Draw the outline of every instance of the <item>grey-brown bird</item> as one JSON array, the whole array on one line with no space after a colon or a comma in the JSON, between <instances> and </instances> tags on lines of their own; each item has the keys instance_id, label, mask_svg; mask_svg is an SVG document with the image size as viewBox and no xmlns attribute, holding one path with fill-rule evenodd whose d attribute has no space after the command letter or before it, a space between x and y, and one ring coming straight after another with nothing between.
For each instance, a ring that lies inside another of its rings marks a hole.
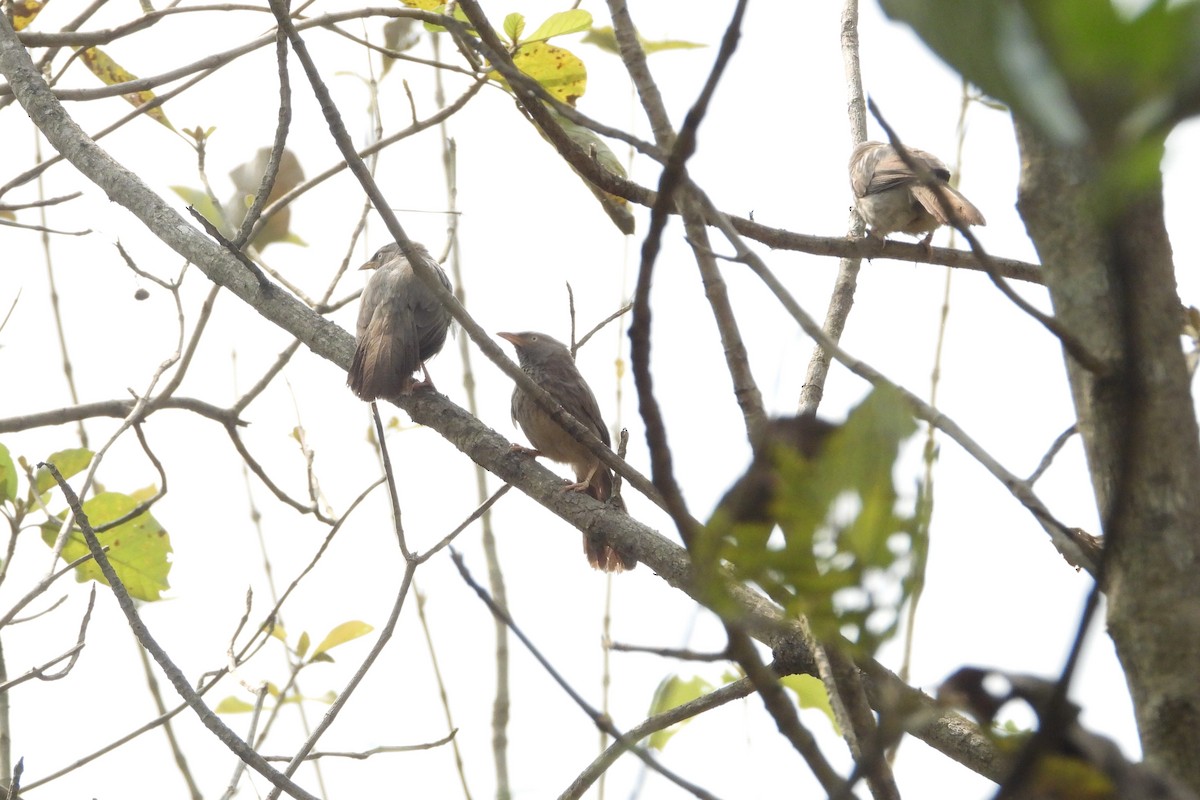
<instances>
[{"instance_id":1,"label":"grey-brown bird","mask_svg":"<svg viewBox=\"0 0 1200 800\"><path fill-rule=\"evenodd\" d=\"M926 234L921 243L928 247L935 229L951 223L951 216L946 213L938 199L937 192L906 164L892 145L879 142L865 142L855 147L849 162L850 181L854 194L856 208L866 223L871 237L882 239L894 231L916 236ZM960 222L969 225L986 225L985 218L978 209L949 183L951 174L947 166L933 154L914 148L905 148L913 161L927 168Z\"/></svg>"},{"instance_id":2,"label":"grey-brown bird","mask_svg":"<svg viewBox=\"0 0 1200 800\"><path fill-rule=\"evenodd\" d=\"M527 375L606 445L610 445L610 437L594 394L579 371L569 350L564 344L545 334L536 332L496 334L514 345L520 366ZM535 453L572 467L577 481L563 490L585 491L597 500L608 501L612 495L613 473L584 445L576 440L530 397L517 386L512 395L511 408L512 420L519 426L535 449ZM591 566L606 571L620 571L635 568L637 559L617 552L613 547L584 534L584 549Z\"/></svg>"},{"instance_id":3,"label":"grey-brown bird","mask_svg":"<svg viewBox=\"0 0 1200 800\"><path fill-rule=\"evenodd\" d=\"M408 394L420 386L433 387L424 363L443 348L452 320L451 315L430 289L416 274L396 243L390 243L379 249L360 269L374 270L362 294L356 332L357 347L348 375L348 385L359 398L368 401ZM413 242L413 247L438 277L447 290L452 289L448 278L423 245ZM413 373L420 368L425 381L414 380Z\"/></svg>"}]
</instances>

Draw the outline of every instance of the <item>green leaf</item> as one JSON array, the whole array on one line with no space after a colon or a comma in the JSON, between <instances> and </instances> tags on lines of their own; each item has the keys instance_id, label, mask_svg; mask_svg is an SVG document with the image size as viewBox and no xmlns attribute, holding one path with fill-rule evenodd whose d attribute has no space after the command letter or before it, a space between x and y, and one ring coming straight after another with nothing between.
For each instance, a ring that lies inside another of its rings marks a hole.
<instances>
[{"instance_id":1,"label":"green leaf","mask_svg":"<svg viewBox=\"0 0 1200 800\"><path fill-rule=\"evenodd\" d=\"M412 7L421 8L443 14L445 13L445 4L436 0L401 0L404 4ZM475 34L475 33L460 5L455 3L452 17L465 25L468 33ZM445 27L428 22L423 22L425 29L430 32L447 32Z\"/></svg>"},{"instance_id":2,"label":"green leaf","mask_svg":"<svg viewBox=\"0 0 1200 800\"><path fill-rule=\"evenodd\" d=\"M6 446L0 443L0 503L8 502L16 498L18 473Z\"/></svg>"},{"instance_id":3,"label":"green leaf","mask_svg":"<svg viewBox=\"0 0 1200 800\"><path fill-rule=\"evenodd\" d=\"M616 156L603 139L591 130L575 123L552 108L547 107L550 114L559 124L570 139L603 167L614 174L625 177L627 174L623 164Z\"/></svg>"},{"instance_id":4,"label":"green leaf","mask_svg":"<svg viewBox=\"0 0 1200 800\"><path fill-rule=\"evenodd\" d=\"M373 631L373 626L361 621L348 621L337 626L328 633L314 651L314 657L325 653L332 648L366 635Z\"/></svg>"},{"instance_id":5,"label":"green leaf","mask_svg":"<svg viewBox=\"0 0 1200 800\"><path fill-rule=\"evenodd\" d=\"M571 9L553 14L544 21L525 41L529 43L543 41L552 37L576 33L588 30L592 24L592 15L587 11L580 9ZM518 37L514 37L514 43Z\"/></svg>"},{"instance_id":6,"label":"green leaf","mask_svg":"<svg viewBox=\"0 0 1200 800\"><path fill-rule=\"evenodd\" d=\"M815 709L821 711L829 720L836 734L841 737L841 731L830 702L827 690L822 680L810 675L801 674L784 676L779 679L781 684L795 695L801 708Z\"/></svg>"},{"instance_id":7,"label":"green leaf","mask_svg":"<svg viewBox=\"0 0 1200 800\"><path fill-rule=\"evenodd\" d=\"M514 12L507 15L503 23L503 29L508 37L510 42L515 43L520 42L520 38L525 26L525 18L523 14Z\"/></svg>"},{"instance_id":8,"label":"green leaf","mask_svg":"<svg viewBox=\"0 0 1200 800\"><path fill-rule=\"evenodd\" d=\"M770 465L756 465L738 485L752 501L742 510L740 500L724 500L695 547L696 560L709 575L718 560L728 561L739 578L756 583L792 614L807 614L817 638L829 642L843 636L860 651L869 655L898 629L899 611L914 586L913 572L927 504L916 514L901 513L892 474L902 442L917 429L905 402L894 390L876 389L851 413L844 424L827 431L808 445L786 441L773 442L769 450ZM720 613L722 596L716 592L707 601ZM783 537L772 534L777 525Z\"/></svg>"},{"instance_id":9,"label":"green leaf","mask_svg":"<svg viewBox=\"0 0 1200 800\"><path fill-rule=\"evenodd\" d=\"M232 696L229 696L220 701L214 709L217 714L248 713L254 711L254 705Z\"/></svg>"},{"instance_id":10,"label":"green leaf","mask_svg":"<svg viewBox=\"0 0 1200 800\"><path fill-rule=\"evenodd\" d=\"M619 55L619 49L612 26L592 27L580 41L594 45L601 49ZM708 47L704 44L680 40L661 40L653 41L645 39L639 33L638 40L643 50L647 55L661 51L683 49L695 49Z\"/></svg>"},{"instance_id":11,"label":"green leaf","mask_svg":"<svg viewBox=\"0 0 1200 800\"><path fill-rule=\"evenodd\" d=\"M626 169L604 141L599 136L589 129L576 124L547 105L547 109L570 139L605 169L617 175L626 177ZM634 231L635 221L625 198L605 192L581 174L572 165L572 170L578 174L601 204L606 213L623 233L630 236Z\"/></svg>"},{"instance_id":12,"label":"green leaf","mask_svg":"<svg viewBox=\"0 0 1200 800\"><path fill-rule=\"evenodd\" d=\"M670 675L661 682L656 690L650 706L649 715L653 716L670 710L713 691L712 685L701 677L695 676L689 680L684 680L677 675ZM665 745L689 720L685 720L651 734L648 743L651 748L661 751Z\"/></svg>"},{"instance_id":13,"label":"green leaf","mask_svg":"<svg viewBox=\"0 0 1200 800\"><path fill-rule=\"evenodd\" d=\"M107 557L132 597L147 601L160 600L161 592L169 588L167 577L171 567L169 557L172 551L168 534L148 511L98 535L100 543L108 547ZM83 503L83 510L93 528L98 528L127 514L140 505L131 496L105 491ZM62 553L63 560L70 562L90 552L81 532L73 527ZM76 568L76 577L79 582L94 580L107 584L95 560L88 560ZM42 525L43 540L53 547L60 525L52 521ZM64 512L58 517L63 520L68 512Z\"/></svg>"},{"instance_id":14,"label":"green leaf","mask_svg":"<svg viewBox=\"0 0 1200 800\"><path fill-rule=\"evenodd\" d=\"M173 185L168 187L179 196L206 219L220 230L227 231L228 227L221 212L208 194L203 191L184 186Z\"/></svg>"},{"instance_id":15,"label":"green leaf","mask_svg":"<svg viewBox=\"0 0 1200 800\"><path fill-rule=\"evenodd\" d=\"M42 461L55 465L65 481L89 467L95 453L85 448L76 448L55 452ZM39 468L35 475L35 491L39 495L56 486L55 479L46 468Z\"/></svg>"},{"instance_id":16,"label":"green leaf","mask_svg":"<svg viewBox=\"0 0 1200 800\"><path fill-rule=\"evenodd\" d=\"M1053 3L1003 0L880 0L887 15L909 24L930 48L981 89L1011 106L1020 118L1039 127L1045 135L1062 144L1100 143L1102 150L1116 150L1147 135L1162 139L1176 122L1200 111L1200 5L1154 0L1134 14L1117 8L1115 3L1090 0L1057 0Z\"/></svg>"},{"instance_id":17,"label":"green leaf","mask_svg":"<svg viewBox=\"0 0 1200 800\"><path fill-rule=\"evenodd\" d=\"M311 643L309 635L307 631L301 633L301 635L295 651L299 657L303 658Z\"/></svg>"}]
</instances>

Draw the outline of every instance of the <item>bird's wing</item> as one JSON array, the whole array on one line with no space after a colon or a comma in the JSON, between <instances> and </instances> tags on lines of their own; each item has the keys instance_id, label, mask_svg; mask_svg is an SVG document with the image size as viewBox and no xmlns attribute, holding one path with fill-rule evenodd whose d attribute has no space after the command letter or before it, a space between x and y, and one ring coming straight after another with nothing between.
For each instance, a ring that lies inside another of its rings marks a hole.
<instances>
[{"instance_id":1,"label":"bird's wing","mask_svg":"<svg viewBox=\"0 0 1200 800\"><path fill-rule=\"evenodd\" d=\"M558 402L596 435L606 446L611 446L611 439L594 394L568 354L564 352L560 357L556 357L553 364L543 372L542 385Z\"/></svg>"},{"instance_id":2,"label":"bird's wing","mask_svg":"<svg viewBox=\"0 0 1200 800\"><path fill-rule=\"evenodd\" d=\"M918 182L917 174L907 165L896 150L889 145L880 144L873 149L866 150L862 155L862 163L861 174L857 177L863 189L859 196L878 193L904 185L914 184ZM951 175L945 164L935 156L925 151L909 147L908 152L911 158L925 167L936 177L947 181ZM859 191L857 184L854 190Z\"/></svg>"}]
</instances>

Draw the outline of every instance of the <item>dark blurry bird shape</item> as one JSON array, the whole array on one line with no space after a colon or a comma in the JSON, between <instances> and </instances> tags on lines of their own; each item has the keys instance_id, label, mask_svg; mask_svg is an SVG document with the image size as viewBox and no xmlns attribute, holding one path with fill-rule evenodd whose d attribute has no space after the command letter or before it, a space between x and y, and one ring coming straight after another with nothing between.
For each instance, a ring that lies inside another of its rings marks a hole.
<instances>
[{"instance_id":1,"label":"dark blurry bird shape","mask_svg":"<svg viewBox=\"0 0 1200 800\"><path fill-rule=\"evenodd\" d=\"M610 445L610 437L595 396L576 366L569 349L562 343L542 332L497 333L497 335L514 345L520 366L527 375L606 445ZM577 481L563 490L585 491L596 500L608 501L612 495L613 474L588 448L573 437L530 397L516 387L512 395L511 408L512 420L519 426L535 449L535 453L572 467ZM636 558L617 552L613 547L584 534L584 549L590 564L595 568L610 572L632 569L636 566ZM619 498L614 498L622 509Z\"/></svg>"},{"instance_id":2,"label":"dark blurry bird shape","mask_svg":"<svg viewBox=\"0 0 1200 800\"><path fill-rule=\"evenodd\" d=\"M945 680L936 692L939 704L962 708L976 718L1001 751L1014 754L1015 769L1003 782L1003 795L1014 800L1196 800L1196 795L1174 779L1158 772L1148 764L1130 762L1113 741L1085 728L1078 719L1082 708L1064 697L1055 705L1056 682L1025 674L977 667L963 667ZM1013 700L1025 702L1038 716L1038 732L1003 733L1003 728L994 725L998 712ZM1036 752L1023 752L1024 747L1037 747Z\"/></svg>"},{"instance_id":3,"label":"dark blurry bird shape","mask_svg":"<svg viewBox=\"0 0 1200 800\"><path fill-rule=\"evenodd\" d=\"M826 440L840 426L821 420L812 414L770 419L759 436L755 449L755 455L749 468L727 492L717 507L731 523L775 523L773 506L782 485L776 462L776 454L779 448L786 448L810 460L818 457Z\"/></svg>"},{"instance_id":4,"label":"dark blurry bird shape","mask_svg":"<svg viewBox=\"0 0 1200 800\"><path fill-rule=\"evenodd\" d=\"M362 294L356 332L357 347L348 375L348 384L357 396L366 401L405 395L422 386L434 387L424 364L444 346L452 321L449 311L417 275L397 244L391 243L379 249L360 269L374 270ZM412 242L412 246L448 291L452 286L443 270L422 245ZM412 375L419 368L425 381L416 381Z\"/></svg>"},{"instance_id":5,"label":"dark blurry bird shape","mask_svg":"<svg viewBox=\"0 0 1200 800\"><path fill-rule=\"evenodd\" d=\"M882 239L894 231L916 236L926 234L921 245L928 246L934 230L953 221L938 199L939 192L923 181L921 176L907 165L892 145L879 142L863 142L855 148L849 162L850 181L855 197L855 206L867 225L870 237ZM968 225L986 225L985 218L978 209L949 183L951 174L947 166L933 154L914 148L905 148L913 162L927 169L960 223Z\"/></svg>"}]
</instances>

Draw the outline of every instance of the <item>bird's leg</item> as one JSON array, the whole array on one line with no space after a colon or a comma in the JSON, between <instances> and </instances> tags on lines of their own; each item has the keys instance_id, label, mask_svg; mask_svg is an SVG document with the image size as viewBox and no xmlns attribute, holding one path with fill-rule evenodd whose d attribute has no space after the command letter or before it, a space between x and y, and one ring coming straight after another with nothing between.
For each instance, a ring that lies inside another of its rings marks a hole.
<instances>
[{"instance_id":1,"label":"bird's leg","mask_svg":"<svg viewBox=\"0 0 1200 800\"><path fill-rule=\"evenodd\" d=\"M591 480L600 466L598 460L592 466L587 475L577 482L569 484L562 489L564 493L568 491L582 492L587 491L591 484Z\"/></svg>"},{"instance_id":2,"label":"bird's leg","mask_svg":"<svg viewBox=\"0 0 1200 800\"><path fill-rule=\"evenodd\" d=\"M923 249L927 258L932 258L932 246L931 242L933 237L933 231L931 231L918 243Z\"/></svg>"},{"instance_id":3,"label":"bird's leg","mask_svg":"<svg viewBox=\"0 0 1200 800\"><path fill-rule=\"evenodd\" d=\"M423 376L423 380L416 380L410 377L406 380L406 390L401 394L410 394L417 389L428 387L430 390L437 391L429 374L425 363L421 361L421 367Z\"/></svg>"}]
</instances>

